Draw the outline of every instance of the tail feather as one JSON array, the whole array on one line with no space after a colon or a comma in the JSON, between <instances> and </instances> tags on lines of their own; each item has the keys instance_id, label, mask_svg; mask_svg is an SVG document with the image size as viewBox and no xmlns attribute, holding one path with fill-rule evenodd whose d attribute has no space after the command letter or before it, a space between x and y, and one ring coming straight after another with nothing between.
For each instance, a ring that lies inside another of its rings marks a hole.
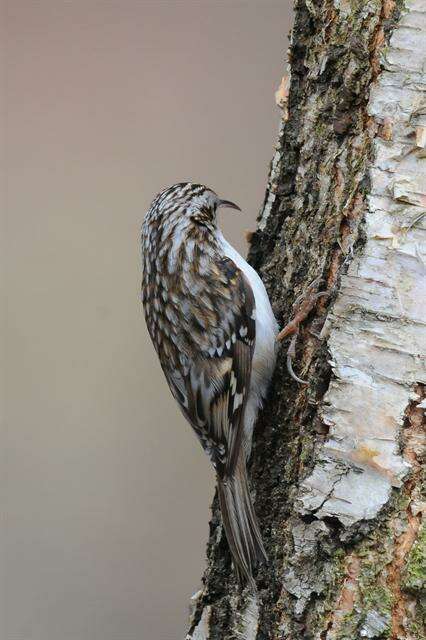
<instances>
[{"instance_id":1,"label":"tail feather","mask_svg":"<svg viewBox=\"0 0 426 640\"><path fill-rule=\"evenodd\" d=\"M224 479L218 478L218 494L223 523L227 539L233 558L234 565L240 585L247 581L254 589L253 569L261 562L267 560L267 556L263 544L257 520L250 495L244 457L243 453L239 458L233 475Z\"/></svg>"}]
</instances>

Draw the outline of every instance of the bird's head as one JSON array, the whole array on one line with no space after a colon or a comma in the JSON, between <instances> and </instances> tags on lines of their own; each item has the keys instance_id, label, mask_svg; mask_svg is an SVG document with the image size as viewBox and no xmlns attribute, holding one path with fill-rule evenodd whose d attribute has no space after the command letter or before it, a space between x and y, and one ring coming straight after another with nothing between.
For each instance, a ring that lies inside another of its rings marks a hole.
<instances>
[{"instance_id":1,"label":"bird's head","mask_svg":"<svg viewBox=\"0 0 426 640\"><path fill-rule=\"evenodd\" d=\"M161 217L164 223L170 216L175 220L180 219L207 226L215 225L217 211L220 207L241 210L239 206L230 201L222 199L211 189L203 185L191 183L178 183L164 190L157 196L152 205L150 210L155 212L156 217Z\"/></svg>"}]
</instances>

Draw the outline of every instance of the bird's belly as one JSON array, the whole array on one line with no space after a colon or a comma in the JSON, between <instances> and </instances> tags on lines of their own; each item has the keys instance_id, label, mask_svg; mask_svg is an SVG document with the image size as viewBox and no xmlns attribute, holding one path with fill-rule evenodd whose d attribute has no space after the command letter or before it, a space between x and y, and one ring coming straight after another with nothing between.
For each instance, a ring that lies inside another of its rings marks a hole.
<instances>
[{"instance_id":1,"label":"bird's belly","mask_svg":"<svg viewBox=\"0 0 426 640\"><path fill-rule=\"evenodd\" d=\"M278 324L273 313L267 292L262 281L257 273L223 237L221 232L218 238L226 256L233 260L236 265L240 268L249 282L255 299L256 313L256 330L255 347L252 362L252 366L250 390L245 413L245 446L248 454L251 447L251 438L254 424L259 409L266 395L275 365L276 357L276 338L278 331Z\"/></svg>"}]
</instances>

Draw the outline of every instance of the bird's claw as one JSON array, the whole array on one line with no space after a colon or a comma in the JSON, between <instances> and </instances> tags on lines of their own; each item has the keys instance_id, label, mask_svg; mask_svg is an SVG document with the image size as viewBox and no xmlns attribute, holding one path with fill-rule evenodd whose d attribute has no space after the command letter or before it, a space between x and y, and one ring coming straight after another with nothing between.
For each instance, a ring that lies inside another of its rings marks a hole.
<instances>
[{"instance_id":1,"label":"bird's claw","mask_svg":"<svg viewBox=\"0 0 426 640\"><path fill-rule=\"evenodd\" d=\"M295 373L293 369L293 359L295 356L295 351L298 334L299 333L295 333L292 337L287 353L286 363L287 365L287 369L291 377L297 382L304 385L308 385L308 382L298 377Z\"/></svg>"},{"instance_id":2,"label":"bird's claw","mask_svg":"<svg viewBox=\"0 0 426 640\"><path fill-rule=\"evenodd\" d=\"M324 291L316 292L321 278L316 278L309 286L306 292L298 296L293 306L294 316L292 320L281 330L277 336L277 340L280 341L289 336L293 336L292 337L287 353L287 368L290 375L294 380L301 384L308 384L308 382L298 377L294 372L292 363L296 353L296 344L300 329L300 324L304 321L315 305L317 300L321 297L329 296L332 291Z\"/></svg>"}]
</instances>

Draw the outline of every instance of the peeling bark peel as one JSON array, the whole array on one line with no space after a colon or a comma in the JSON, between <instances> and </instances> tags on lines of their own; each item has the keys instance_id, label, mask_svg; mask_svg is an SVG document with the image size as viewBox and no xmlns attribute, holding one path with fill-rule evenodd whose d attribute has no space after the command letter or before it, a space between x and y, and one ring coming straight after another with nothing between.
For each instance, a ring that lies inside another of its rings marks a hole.
<instances>
[{"instance_id":1,"label":"peeling bark peel","mask_svg":"<svg viewBox=\"0 0 426 640\"><path fill-rule=\"evenodd\" d=\"M345 526L376 517L389 498L392 486L399 486L410 467L399 452L399 436L407 406L412 398L414 384L426 381L426 218L410 228L410 223L426 205L426 163L422 148L416 144L416 130L426 122L426 3L417 0L407 3L407 10L393 34L382 62L384 68L372 90L367 111L378 127L386 121L392 130L392 138L385 141L376 136L374 143L374 161L370 171L371 184L365 221L366 242L342 279L341 288L329 317L331 328L328 343L335 378L331 383L321 410L323 420L330 428L330 437L323 447L318 464L302 485L300 495L300 514L315 513L316 518L337 517Z\"/></svg>"}]
</instances>

